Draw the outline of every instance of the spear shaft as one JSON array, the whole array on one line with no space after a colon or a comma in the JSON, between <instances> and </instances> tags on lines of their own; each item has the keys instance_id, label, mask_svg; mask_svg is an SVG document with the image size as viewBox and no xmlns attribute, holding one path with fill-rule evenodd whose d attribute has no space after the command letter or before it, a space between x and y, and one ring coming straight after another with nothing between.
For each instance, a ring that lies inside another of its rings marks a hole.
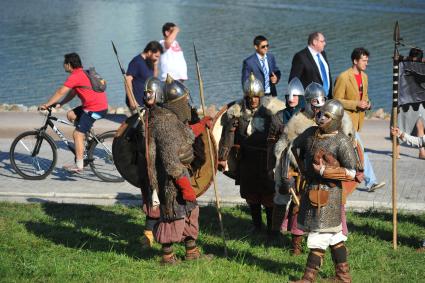
<instances>
[{"instance_id":1,"label":"spear shaft","mask_svg":"<svg viewBox=\"0 0 425 283\"><path fill-rule=\"evenodd\" d=\"M216 184L215 171L214 173L215 166L214 161L215 159L213 153L213 149L211 141L211 137L209 129L206 130L209 151L211 163L211 167L213 171L213 183L215 195L216 205L219 222L220 226L224 249L224 254L226 258L228 256L223 224L221 210L219 197L217 188ZM206 113L205 100L203 90L203 82L201 76L198 58L197 55L195 43L193 43L195 58L197 75L199 86L200 97L202 109L204 117L206 117Z\"/></svg>"},{"instance_id":2,"label":"spear shaft","mask_svg":"<svg viewBox=\"0 0 425 283\"><path fill-rule=\"evenodd\" d=\"M394 41L393 74L393 93L392 116L392 126L397 128L397 118L398 96L399 67L399 59L398 46L400 43L399 26L397 21L394 30ZM392 149L393 153L392 158L392 199L393 221L393 249L396 250L397 248L397 184L396 167L397 157L399 153L397 149L397 138L394 134L392 137Z\"/></svg>"},{"instance_id":3,"label":"spear shaft","mask_svg":"<svg viewBox=\"0 0 425 283\"><path fill-rule=\"evenodd\" d=\"M124 68L123 68L119 58L117 50L113 41L111 41L114 53L115 53L119 66L120 70L122 74L126 90L127 94L128 92L128 97L131 101L133 105L136 105L136 100L133 92L132 87L129 86L127 81ZM142 115L140 110L139 107L136 107L136 110L138 115L138 119L143 123L143 119L141 119Z\"/></svg>"}]
</instances>

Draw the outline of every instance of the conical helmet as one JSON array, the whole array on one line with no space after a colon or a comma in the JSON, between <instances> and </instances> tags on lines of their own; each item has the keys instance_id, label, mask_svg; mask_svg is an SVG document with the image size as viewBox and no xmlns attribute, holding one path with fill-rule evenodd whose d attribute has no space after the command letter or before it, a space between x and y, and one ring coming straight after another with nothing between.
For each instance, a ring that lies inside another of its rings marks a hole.
<instances>
[{"instance_id":1,"label":"conical helmet","mask_svg":"<svg viewBox=\"0 0 425 283\"><path fill-rule=\"evenodd\" d=\"M313 119L314 115L313 107L320 107L324 105L326 100L326 96L324 88L319 84L315 82L312 82L306 87L305 92L305 99L306 103L305 108L305 113Z\"/></svg>"},{"instance_id":2,"label":"conical helmet","mask_svg":"<svg viewBox=\"0 0 425 283\"><path fill-rule=\"evenodd\" d=\"M150 77L145 81L143 97L145 101L148 101L155 97L155 102L160 103L162 103L163 97L163 89L162 82L158 79L154 77Z\"/></svg>"},{"instance_id":3,"label":"conical helmet","mask_svg":"<svg viewBox=\"0 0 425 283\"><path fill-rule=\"evenodd\" d=\"M331 99L326 102L321 108L319 113L316 116L316 122L320 128L324 133L331 133L341 129L342 121L344 114L344 109L343 105L339 101L335 99Z\"/></svg>"},{"instance_id":4,"label":"conical helmet","mask_svg":"<svg viewBox=\"0 0 425 283\"><path fill-rule=\"evenodd\" d=\"M256 78L255 77L252 71L251 73L247 80L244 82L243 87L244 97L252 97L256 96L260 97L264 96L264 89L262 84L261 81Z\"/></svg>"},{"instance_id":5,"label":"conical helmet","mask_svg":"<svg viewBox=\"0 0 425 283\"><path fill-rule=\"evenodd\" d=\"M174 101L183 97L187 97L189 94L189 90L179 81L173 79L170 75L171 74L167 74L167 75L164 86L164 98L163 102L165 103Z\"/></svg>"},{"instance_id":6,"label":"conical helmet","mask_svg":"<svg viewBox=\"0 0 425 283\"><path fill-rule=\"evenodd\" d=\"M189 91L181 82L174 80L168 73L164 86L164 93L163 97L162 106L170 110L176 114L180 121L185 122L190 121L191 117L191 108L188 101L189 97Z\"/></svg>"},{"instance_id":7,"label":"conical helmet","mask_svg":"<svg viewBox=\"0 0 425 283\"><path fill-rule=\"evenodd\" d=\"M293 96L304 96L304 88L300 80L296 77L295 77L289 82L288 87L287 94L285 95L288 95L288 100L292 100Z\"/></svg>"}]
</instances>

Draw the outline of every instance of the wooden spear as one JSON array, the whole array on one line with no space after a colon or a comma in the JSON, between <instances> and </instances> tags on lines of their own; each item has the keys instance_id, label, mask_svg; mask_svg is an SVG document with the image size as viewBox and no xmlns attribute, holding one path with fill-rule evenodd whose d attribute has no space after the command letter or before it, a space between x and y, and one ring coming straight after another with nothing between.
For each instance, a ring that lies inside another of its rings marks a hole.
<instances>
[{"instance_id":1,"label":"wooden spear","mask_svg":"<svg viewBox=\"0 0 425 283\"><path fill-rule=\"evenodd\" d=\"M226 258L228 256L223 224L220 204L218 192L216 184L215 172L213 172L213 183L215 195L217 212L220 226L224 249L224 254ZM202 109L204 117L206 116L206 112L205 101L203 91L203 82L201 77L199 63L195 43L193 42L194 53L195 57L197 76L198 80L200 97ZM211 141L211 137L209 129L206 130L211 163L211 167L213 171L215 167L213 149Z\"/></svg>"},{"instance_id":2,"label":"wooden spear","mask_svg":"<svg viewBox=\"0 0 425 283\"><path fill-rule=\"evenodd\" d=\"M134 94L132 90L132 87L128 85L128 83L126 79L125 71L121 64L116 47L115 46L113 41L111 41L114 53L115 53L119 66L120 70L122 74L126 90L127 91L129 95L128 97L129 99L132 103L134 105L136 104L136 100ZM138 118L143 124L143 119L141 119L142 115L140 110L139 107L136 107L136 110L139 118Z\"/></svg>"}]
</instances>

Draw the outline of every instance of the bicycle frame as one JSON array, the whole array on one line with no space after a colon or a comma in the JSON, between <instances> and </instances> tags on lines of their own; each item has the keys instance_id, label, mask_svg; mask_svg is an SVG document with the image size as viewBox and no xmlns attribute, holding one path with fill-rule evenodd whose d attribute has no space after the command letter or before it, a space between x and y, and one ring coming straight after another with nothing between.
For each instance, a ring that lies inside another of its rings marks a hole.
<instances>
[{"instance_id":1,"label":"bicycle frame","mask_svg":"<svg viewBox=\"0 0 425 283\"><path fill-rule=\"evenodd\" d=\"M48 113L45 120L44 125L40 128L38 130L41 134L41 132L45 132L47 129L47 127L50 127L56 134L67 146L70 151L75 155L75 148L65 136L63 132L57 127L56 126L53 121L55 121L66 125L73 126L74 126L74 124L65 120L52 116L51 109L48 109ZM34 156L39 153L38 152L40 145L38 145L38 141L34 150L33 156Z\"/></svg>"},{"instance_id":2,"label":"bicycle frame","mask_svg":"<svg viewBox=\"0 0 425 283\"><path fill-rule=\"evenodd\" d=\"M56 126L53 121L61 123L70 126L75 126L74 124L66 120L61 119L54 116L52 116L52 112L50 107L49 109L47 109L48 113L45 120L44 125L40 128L37 130L40 132L45 132L48 126L49 127L56 133L56 134L67 146L70 151L75 155L75 148L65 136L63 132L57 127ZM89 133L87 138L95 139L97 143L101 144L106 151L110 154L112 155L112 154L111 150L104 145L97 137L94 132L92 128ZM32 155L33 156L37 155L41 145L42 144L37 141L37 143L34 149L34 151ZM86 151L89 147L91 141L87 140Z\"/></svg>"}]
</instances>

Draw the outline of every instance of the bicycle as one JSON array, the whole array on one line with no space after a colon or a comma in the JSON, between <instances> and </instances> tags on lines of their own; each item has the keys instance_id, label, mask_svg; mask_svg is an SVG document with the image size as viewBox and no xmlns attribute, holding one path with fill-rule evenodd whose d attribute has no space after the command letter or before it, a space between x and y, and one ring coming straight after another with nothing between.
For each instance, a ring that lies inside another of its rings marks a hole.
<instances>
[{"instance_id":1,"label":"bicycle","mask_svg":"<svg viewBox=\"0 0 425 283\"><path fill-rule=\"evenodd\" d=\"M52 115L52 107L48 107L46 111L48 112L43 126L33 131L26 131L15 138L11 145L10 152L10 161L12 166L17 173L25 179L34 180L41 180L47 177L51 173L55 166L57 161L57 146L51 136L45 132L49 126L65 144L70 151L75 155L75 147L56 126L53 121L67 125L74 126L71 122L58 118ZM90 165L91 169L95 175L103 181L112 182L123 182L124 180L115 167L112 155L112 143L117 130L108 131L98 135L95 134L93 128L86 136L84 158L84 167Z\"/></svg>"}]
</instances>

